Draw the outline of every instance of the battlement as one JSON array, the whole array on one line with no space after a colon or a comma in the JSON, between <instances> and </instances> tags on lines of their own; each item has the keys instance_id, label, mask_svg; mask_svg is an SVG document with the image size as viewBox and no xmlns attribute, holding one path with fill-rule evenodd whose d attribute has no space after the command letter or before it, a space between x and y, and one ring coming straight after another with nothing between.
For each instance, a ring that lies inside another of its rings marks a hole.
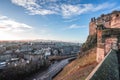
<instances>
[{"instance_id":1,"label":"battlement","mask_svg":"<svg viewBox=\"0 0 120 80\"><path fill-rule=\"evenodd\" d=\"M103 14L99 17L97 18L93 17L95 18L91 18L91 20L89 24L89 35L91 36L96 34L97 36L97 62L99 62L104 59L105 55L108 53L111 48L114 49L118 50L116 49L120 48L120 34L119 36L120 32L120 11L114 11L111 13L107 14Z\"/></svg>"},{"instance_id":2,"label":"battlement","mask_svg":"<svg viewBox=\"0 0 120 80\"><path fill-rule=\"evenodd\" d=\"M94 35L96 32L97 25L102 25L100 24L104 25L105 28L120 28L120 11L113 11L112 13L106 14L102 14L100 17L96 18L95 17L91 18L91 20L89 26L89 35Z\"/></svg>"},{"instance_id":3,"label":"battlement","mask_svg":"<svg viewBox=\"0 0 120 80\"><path fill-rule=\"evenodd\" d=\"M95 22L97 24L106 22L111 21L111 20L116 18L119 17L120 17L120 11L113 11L112 13L106 14L102 14L100 17L96 18L95 17L91 18L91 22Z\"/></svg>"}]
</instances>

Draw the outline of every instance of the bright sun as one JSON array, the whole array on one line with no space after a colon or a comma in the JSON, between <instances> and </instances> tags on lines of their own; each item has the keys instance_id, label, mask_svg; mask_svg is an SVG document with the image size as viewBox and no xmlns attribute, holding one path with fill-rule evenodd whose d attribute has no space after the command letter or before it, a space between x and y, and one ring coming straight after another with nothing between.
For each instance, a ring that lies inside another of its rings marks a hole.
<instances>
[{"instance_id":1,"label":"bright sun","mask_svg":"<svg viewBox=\"0 0 120 80\"><path fill-rule=\"evenodd\" d=\"M15 35L13 35L7 32L1 32L0 30L0 40L20 40L21 38Z\"/></svg>"}]
</instances>

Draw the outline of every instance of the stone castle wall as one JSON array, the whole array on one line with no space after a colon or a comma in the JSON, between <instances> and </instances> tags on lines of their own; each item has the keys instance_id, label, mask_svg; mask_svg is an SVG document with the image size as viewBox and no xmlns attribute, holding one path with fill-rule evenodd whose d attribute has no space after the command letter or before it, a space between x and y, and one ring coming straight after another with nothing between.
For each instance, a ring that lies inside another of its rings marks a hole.
<instances>
[{"instance_id":1,"label":"stone castle wall","mask_svg":"<svg viewBox=\"0 0 120 80\"><path fill-rule=\"evenodd\" d=\"M107 55L107 54L111 49L112 48L117 49L117 46L120 46L118 43L120 36L119 37L120 31L120 11L115 11L109 14L103 15L102 15L96 19L94 18L92 18L90 23L89 26L89 35L92 35L97 34L97 60L96 58L97 62L99 62L104 59L105 55Z\"/></svg>"},{"instance_id":2,"label":"stone castle wall","mask_svg":"<svg viewBox=\"0 0 120 80\"><path fill-rule=\"evenodd\" d=\"M103 24L105 28L120 28L120 11L113 11L112 13L104 15L104 14L97 18L98 19L94 18L91 18L91 21L89 25L89 35L92 35L96 33L96 25L98 25Z\"/></svg>"}]
</instances>

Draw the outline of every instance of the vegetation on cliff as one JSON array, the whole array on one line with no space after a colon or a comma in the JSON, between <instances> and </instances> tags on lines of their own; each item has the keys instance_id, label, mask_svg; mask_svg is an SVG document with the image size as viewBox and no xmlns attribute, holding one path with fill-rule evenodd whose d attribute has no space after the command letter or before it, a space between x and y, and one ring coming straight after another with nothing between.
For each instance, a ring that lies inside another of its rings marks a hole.
<instances>
[{"instance_id":1,"label":"vegetation on cliff","mask_svg":"<svg viewBox=\"0 0 120 80\"><path fill-rule=\"evenodd\" d=\"M80 55L83 55L78 57L80 58L77 58L77 59L73 61L64 68L60 73L61 74L59 74L52 80L85 80L86 76L87 77L97 64L96 59L96 53L97 39L97 35L96 34L92 35L89 35L86 41L82 46L81 52L82 51Z\"/></svg>"},{"instance_id":2,"label":"vegetation on cliff","mask_svg":"<svg viewBox=\"0 0 120 80\"><path fill-rule=\"evenodd\" d=\"M91 49L96 47L97 45L97 35L95 34L93 35L89 35L86 41L82 46L82 52L84 52Z\"/></svg>"},{"instance_id":3,"label":"vegetation on cliff","mask_svg":"<svg viewBox=\"0 0 120 80\"><path fill-rule=\"evenodd\" d=\"M97 64L96 61L96 48L93 48L93 49L86 51L86 55L82 56L82 57L77 59L73 61L64 68L53 80L85 80L85 79L90 73Z\"/></svg>"}]
</instances>

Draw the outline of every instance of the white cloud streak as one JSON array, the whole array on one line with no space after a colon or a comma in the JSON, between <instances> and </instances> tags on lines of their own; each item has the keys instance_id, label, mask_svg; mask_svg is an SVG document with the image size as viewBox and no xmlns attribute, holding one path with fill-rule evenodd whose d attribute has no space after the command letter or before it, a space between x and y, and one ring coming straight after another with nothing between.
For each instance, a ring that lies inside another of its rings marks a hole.
<instances>
[{"instance_id":1,"label":"white cloud streak","mask_svg":"<svg viewBox=\"0 0 120 80\"><path fill-rule=\"evenodd\" d=\"M82 26L75 24L73 24L69 26L64 28L63 30L68 30L79 29L86 28L86 26Z\"/></svg>"},{"instance_id":2,"label":"white cloud streak","mask_svg":"<svg viewBox=\"0 0 120 80\"><path fill-rule=\"evenodd\" d=\"M113 8L115 5L115 3L102 3L104 4L100 4L95 7L96 6L93 6L93 10L91 11L97 11L102 9Z\"/></svg>"},{"instance_id":3,"label":"white cloud streak","mask_svg":"<svg viewBox=\"0 0 120 80\"><path fill-rule=\"evenodd\" d=\"M67 19L63 21L65 22L73 22L79 20L81 18L75 18L73 19Z\"/></svg>"},{"instance_id":4,"label":"white cloud streak","mask_svg":"<svg viewBox=\"0 0 120 80\"><path fill-rule=\"evenodd\" d=\"M30 31L34 28L24 23L18 22L12 19L7 17L8 16L4 16L0 15L0 40L19 40L24 38L22 37L26 38L27 37L26 32ZM25 36L20 36L23 35Z\"/></svg>"},{"instance_id":5,"label":"white cloud streak","mask_svg":"<svg viewBox=\"0 0 120 80\"><path fill-rule=\"evenodd\" d=\"M67 18L68 17L74 16L75 15L79 15L91 9L92 5L91 4L85 5L87 4L81 5L65 5L67 4L61 6L62 10L63 17ZM82 7L83 7L83 8L82 9Z\"/></svg>"},{"instance_id":6,"label":"white cloud streak","mask_svg":"<svg viewBox=\"0 0 120 80\"><path fill-rule=\"evenodd\" d=\"M42 15L55 14L57 12L54 11L41 8L41 7L38 3L37 5L37 0L12 0L12 4L13 2L15 4L23 7L29 11L30 11L30 15L33 15L38 14ZM55 0L50 0L53 1Z\"/></svg>"},{"instance_id":7,"label":"white cloud streak","mask_svg":"<svg viewBox=\"0 0 120 80\"><path fill-rule=\"evenodd\" d=\"M36 29L38 28L33 28L33 27L28 25L24 23L18 22L12 19L7 17L8 16L4 16L0 15L0 37L1 39L0 40L16 40L31 39L50 39L54 37L52 35L48 33L49 31L49 29L41 27L42 28Z\"/></svg>"},{"instance_id":8,"label":"white cloud streak","mask_svg":"<svg viewBox=\"0 0 120 80\"><path fill-rule=\"evenodd\" d=\"M0 31L5 31L18 32L24 31L32 29L32 27L26 24L18 22L9 18L5 16L0 16Z\"/></svg>"},{"instance_id":9,"label":"white cloud streak","mask_svg":"<svg viewBox=\"0 0 120 80\"><path fill-rule=\"evenodd\" d=\"M59 4L56 2L60 0L11 0L12 2L13 3L19 6L21 6L25 8L28 12L27 13L31 15L37 15L35 14L42 15L46 15L55 14L63 16L65 18L70 18L70 17L79 15L89 12L93 12L101 10L110 8L114 7L115 3L106 3L108 2L101 4L96 5L90 4L80 4L72 5L74 4L59 3Z\"/></svg>"}]
</instances>

